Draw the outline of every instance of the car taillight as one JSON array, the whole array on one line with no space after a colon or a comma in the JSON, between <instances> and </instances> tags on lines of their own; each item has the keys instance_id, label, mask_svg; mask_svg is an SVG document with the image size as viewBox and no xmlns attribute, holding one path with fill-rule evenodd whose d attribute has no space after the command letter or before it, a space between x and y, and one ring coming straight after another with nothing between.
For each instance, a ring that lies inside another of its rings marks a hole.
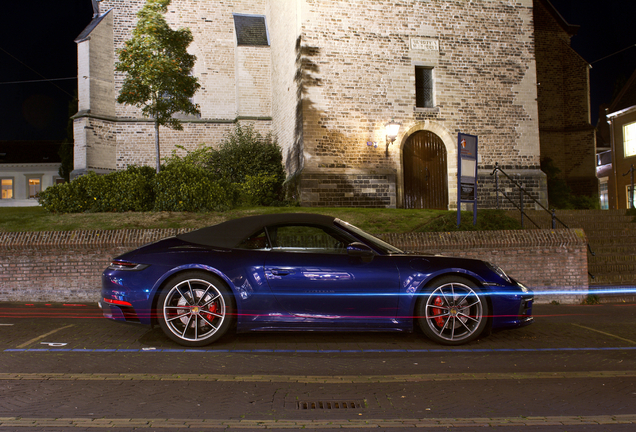
<instances>
[{"instance_id":1,"label":"car taillight","mask_svg":"<svg viewBox=\"0 0 636 432\"><path fill-rule=\"evenodd\" d=\"M119 306L132 306L132 304L128 302L119 300L104 298L104 302L107 303Z\"/></svg>"},{"instance_id":2,"label":"car taillight","mask_svg":"<svg viewBox=\"0 0 636 432\"><path fill-rule=\"evenodd\" d=\"M113 260L107 269L113 270L136 271L145 269L149 265L134 263L134 262L119 260Z\"/></svg>"}]
</instances>

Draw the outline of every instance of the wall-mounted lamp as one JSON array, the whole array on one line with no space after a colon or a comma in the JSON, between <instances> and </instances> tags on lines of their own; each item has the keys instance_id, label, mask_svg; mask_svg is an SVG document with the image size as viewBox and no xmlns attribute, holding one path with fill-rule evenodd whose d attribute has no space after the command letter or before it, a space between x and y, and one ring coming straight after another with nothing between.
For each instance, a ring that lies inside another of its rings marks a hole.
<instances>
[{"instance_id":1,"label":"wall-mounted lamp","mask_svg":"<svg viewBox=\"0 0 636 432\"><path fill-rule=\"evenodd\" d=\"M386 157L388 157L388 151L389 145L393 143L397 137L401 124L392 119L390 122L385 125L386 145Z\"/></svg>"}]
</instances>

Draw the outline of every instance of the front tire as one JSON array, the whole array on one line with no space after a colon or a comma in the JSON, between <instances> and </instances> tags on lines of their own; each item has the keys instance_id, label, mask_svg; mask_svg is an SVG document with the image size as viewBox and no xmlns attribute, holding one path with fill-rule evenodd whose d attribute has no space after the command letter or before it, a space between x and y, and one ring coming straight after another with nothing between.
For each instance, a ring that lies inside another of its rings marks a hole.
<instances>
[{"instance_id":1,"label":"front tire","mask_svg":"<svg viewBox=\"0 0 636 432\"><path fill-rule=\"evenodd\" d=\"M477 339L484 331L488 323L489 305L477 285L468 279L457 276L447 276L436 280L425 289L425 293L418 303L417 309L419 326L427 337L438 343L446 345L460 345Z\"/></svg>"},{"instance_id":2,"label":"front tire","mask_svg":"<svg viewBox=\"0 0 636 432\"><path fill-rule=\"evenodd\" d=\"M219 339L231 328L234 317L235 303L232 293L220 279L210 274L199 272L185 272L170 281L162 290L157 303L157 314L160 326L165 334L172 340L181 345L192 347L205 346Z\"/></svg>"}]
</instances>

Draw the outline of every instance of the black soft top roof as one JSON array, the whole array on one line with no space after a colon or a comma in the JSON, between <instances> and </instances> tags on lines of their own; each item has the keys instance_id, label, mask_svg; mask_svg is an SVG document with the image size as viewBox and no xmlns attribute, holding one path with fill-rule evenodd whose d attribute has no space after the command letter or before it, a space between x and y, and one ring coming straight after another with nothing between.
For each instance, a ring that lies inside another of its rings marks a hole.
<instances>
[{"instance_id":1,"label":"black soft top roof","mask_svg":"<svg viewBox=\"0 0 636 432\"><path fill-rule=\"evenodd\" d=\"M275 214L252 216L230 220L219 224L189 232L177 236L178 239L188 242L207 246L229 248L234 248L249 236L255 233L265 226L278 225L292 223L312 224L332 226L336 218L329 216L315 214L299 213L286 213L284 214Z\"/></svg>"}]
</instances>

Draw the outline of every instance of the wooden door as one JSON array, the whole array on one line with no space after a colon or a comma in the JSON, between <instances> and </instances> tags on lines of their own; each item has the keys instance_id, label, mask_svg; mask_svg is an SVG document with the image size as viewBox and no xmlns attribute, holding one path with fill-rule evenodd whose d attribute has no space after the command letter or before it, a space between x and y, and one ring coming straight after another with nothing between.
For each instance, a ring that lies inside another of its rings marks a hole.
<instances>
[{"instance_id":1,"label":"wooden door","mask_svg":"<svg viewBox=\"0 0 636 432\"><path fill-rule=\"evenodd\" d=\"M418 131L408 138L403 149L404 195L404 207L416 209L448 209L447 155L445 146L440 137L429 131Z\"/></svg>"}]
</instances>

